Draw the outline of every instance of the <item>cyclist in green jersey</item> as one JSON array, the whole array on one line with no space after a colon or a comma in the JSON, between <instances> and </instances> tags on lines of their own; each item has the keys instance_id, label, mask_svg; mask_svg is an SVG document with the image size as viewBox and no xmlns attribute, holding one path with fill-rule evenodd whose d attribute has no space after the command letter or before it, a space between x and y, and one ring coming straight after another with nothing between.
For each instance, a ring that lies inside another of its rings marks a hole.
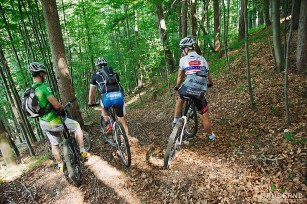
<instances>
[{"instance_id":1,"label":"cyclist in green jersey","mask_svg":"<svg viewBox=\"0 0 307 204\"><path fill-rule=\"evenodd\" d=\"M45 112L40 118L40 124L41 128L47 135L52 147L52 152L58 164L59 169L63 172L63 162L60 155L60 150L59 145L61 142L61 135L64 129L61 118L57 113L63 114L63 107L54 96L48 84L44 83L45 79L46 71L46 67L38 62L34 62L29 64L28 68L32 75L33 81L32 87L37 87L35 90L35 94L39 102L39 107L45 107ZM66 118L65 123L67 127L74 135L80 148L81 158L85 159L91 155L85 151L84 146L83 137L83 133L80 126L78 122L69 118Z\"/></svg>"}]
</instances>

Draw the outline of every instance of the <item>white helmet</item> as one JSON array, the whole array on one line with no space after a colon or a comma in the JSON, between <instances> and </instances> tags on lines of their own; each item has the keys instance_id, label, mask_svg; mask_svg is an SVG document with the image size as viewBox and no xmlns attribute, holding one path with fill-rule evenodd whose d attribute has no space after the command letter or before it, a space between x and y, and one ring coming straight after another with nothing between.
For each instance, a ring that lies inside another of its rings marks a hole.
<instances>
[{"instance_id":1,"label":"white helmet","mask_svg":"<svg viewBox=\"0 0 307 204\"><path fill-rule=\"evenodd\" d=\"M43 71L41 72L46 72L46 67L43 65L37 62L32 62L34 63L30 63L28 67L28 70L31 72L39 72Z\"/></svg>"},{"instance_id":2,"label":"white helmet","mask_svg":"<svg viewBox=\"0 0 307 204\"><path fill-rule=\"evenodd\" d=\"M95 65L96 66L106 64L107 64L107 61L102 57L100 57L96 60Z\"/></svg>"},{"instance_id":3,"label":"white helmet","mask_svg":"<svg viewBox=\"0 0 307 204\"><path fill-rule=\"evenodd\" d=\"M189 36L184 38L180 41L179 46L180 49L189 48L194 48L195 46L195 41Z\"/></svg>"}]
</instances>

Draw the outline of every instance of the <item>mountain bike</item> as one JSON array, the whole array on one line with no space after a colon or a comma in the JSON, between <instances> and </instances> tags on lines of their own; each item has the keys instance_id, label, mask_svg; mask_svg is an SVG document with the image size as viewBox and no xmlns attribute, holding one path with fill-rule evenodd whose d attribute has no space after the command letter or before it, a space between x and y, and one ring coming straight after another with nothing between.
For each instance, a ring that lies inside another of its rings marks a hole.
<instances>
[{"instance_id":1,"label":"mountain bike","mask_svg":"<svg viewBox=\"0 0 307 204\"><path fill-rule=\"evenodd\" d=\"M100 119L100 128L103 136L106 142L118 150L122 163L128 168L131 164L131 156L130 147L126 133L124 128L121 122L117 120L117 116L115 110L115 104L112 104L108 110L110 114L110 123L112 126L112 134L109 138L109 136L105 131L106 124L104 118L101 114ZM100 106L99 102L98 104L88 105L91 107L96 106Z\"/></svg>"},{"instance_id":2,"label":"mountain bike","mask_svg":"<svg viewBox=\"0 0 307 204\"><path fill-rule=\"evenodd\" d=\"M81 178L82 176L81 169L80 154L79 147L76 140L71 134L71 133L64 122L67 116L69 115L68 110L73 104L73 103L76 99L76 98L64 105L65 116L61 116L63 122L62 123L64 128L63 132L64 140L62 143L61 147L62 149L63 155L62 155L64 163L65 163L64 174L69 183L74 183L78 188L81 184ZM88 146L87 149L91 149L91 143L89 148Z\"/></svg>"},{"instance_id":3,"label":"mountain bike","mask_svg":"<svg viewBox=\"0 0 307 204\"><path fill-rule=\"evenodd\" d=\"M168 142L167 148L164 157L164 167L167 168L171 165L172 162L175 157L176 151L178 151L183 141L196 135L198 128L198 121L197 114L193 100L189 97L183 96L184 104L184 109L182 115L182 117L178 119L169 137Z\"/></svg>"}]
</instances>

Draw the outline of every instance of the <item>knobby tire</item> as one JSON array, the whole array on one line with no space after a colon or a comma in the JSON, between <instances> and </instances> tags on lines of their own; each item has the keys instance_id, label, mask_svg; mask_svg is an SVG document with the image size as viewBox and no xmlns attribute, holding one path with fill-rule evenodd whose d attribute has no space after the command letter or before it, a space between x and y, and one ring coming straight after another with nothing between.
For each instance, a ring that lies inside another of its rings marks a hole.
<instances>
[{"instance_id":1,"label":"knobby tire","mask_svg":"<svg viewBox=\"0 0 307 204\"><path fill-rule=\"evenodd\" d=\"M78 161L78 159L79 158L74 158L74 151L76 151L75 153L77 157L79 157L78 151L72 149L73 144L69 143L73 141L70 141L66 140L63 146L63 150L64 158L68 174L68 177L78 188L81 184L81 172L80 161ZM68 139L71 140L73 139Z\"/></svg>"},{"instance_id":2,"label":"knobby tire","mask_svg":"<svg viewBox=\"0 0 307 204\"><path fill-rule=\"evenodd\" d=\"M183 119L181 117L176 123L174 127L170 136L169 135L168 143L164 158L164 168L168 168L171 164L174 158L176 153L176 149L178 145L179 141L178 140L180 139L180 135L182 130Z\"/></svg>"},{"instance_id":3,"label":"knobby tire","mask_svg":"<svg viewBox=\"0 0 307 204\"><path fill-rule=\"evenodd\" d=\"M118 121L117 120L114 124L114 133L115 139L117 143L117 147L120 155L121 160L126 167L129 167L131 164L131 156L130 147L126 133L124 128L122 124Z\"/></svg>"},{"instance_id":4,"label":"knobby tire","mask_svg":"<svg viewBox=\"0 0 307 204\"><path fill-rule=\"evenodd\" d=\"M183 115L184 115L187 117L187 121L186 126L184 132L185 135L190 138L194 137L196 135L198 128L198 119L196 110L195 105L191 100L187 100L189 101L186 101L185 107Z\"/></svg>"}]
</instances>

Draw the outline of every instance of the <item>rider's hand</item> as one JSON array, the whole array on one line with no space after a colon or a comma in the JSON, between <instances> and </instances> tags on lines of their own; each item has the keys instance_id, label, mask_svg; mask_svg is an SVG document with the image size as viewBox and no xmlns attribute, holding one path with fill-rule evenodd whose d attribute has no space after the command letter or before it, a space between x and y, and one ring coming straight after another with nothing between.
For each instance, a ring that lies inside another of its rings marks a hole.
<instances>
[{"instance_id":1,"label":"rider's hand","mask_svg":"<svg viewBox=\"0 0 307 204\"><path fill-rule=\"evenodd\" d=\"M65 110L63 109L59 109L61 110L57 110L56 113L58 115L62 117L65 117L66 115Z\"/></svg>"},{"instance_id":2,"label":"rider's hand","mask_svg":"<svg viewBox=\"0 0 307 204\"><path fill-rule=\"evenodd\" d=\"M178 91L179 87L177 86L175 86L174 89L176 91Z\"/></svg>"}]
</instances>

